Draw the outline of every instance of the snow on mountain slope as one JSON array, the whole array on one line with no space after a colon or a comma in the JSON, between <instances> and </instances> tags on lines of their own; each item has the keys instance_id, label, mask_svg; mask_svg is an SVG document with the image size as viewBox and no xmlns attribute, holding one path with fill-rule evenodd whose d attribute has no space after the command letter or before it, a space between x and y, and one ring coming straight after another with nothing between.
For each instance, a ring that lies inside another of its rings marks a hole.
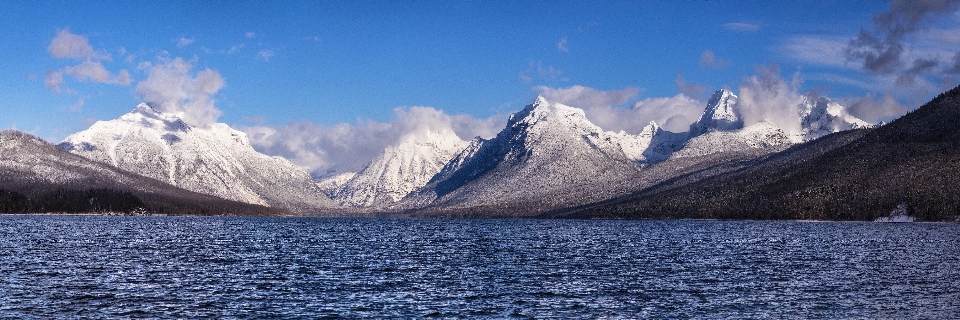
<instances>
[{"instance_id":1,"label":"snow on mountain slope","mask_svg":"<svg viewBox=\"0 0 960 320\"><path fill-rule=\"evenodd\" d=\"M331 197L332 197L335 192L341 188L357 174L357 172L347 172L339 174L320 179L316 184L324 193Z\"/></svg>"},{"instance_id":2,"label":"snow on mountain slope","mask_svg":"<svg viewBox=\"0 0 960 320\"><path fill-rule=\"evenodd\" d=\"M622 131L611 135L616 138L621 146L622 150L627 157L643 167L646 167L663 161L668 158L671 154L683 147L688 135L687 133L675 133L662 130L655 122L651 121L638 135L631 135Z\"/></svg>"},{"instance_id":3,"label":"snow on mountain slope","mask_svg":"<svg viewBox=\"0 0 960 320\"><path fill-rule=\"evenodd\" d=\"M162 113L144 104L140 104L132 111L114 120L97 122L87 130L68 136L59 146L63 149L90 159L114 165L122 169L160 180L188 190L243 202L278 207L300 212L337 206L315 184L307 173L283 158L266 156L255 151L244 133L230 128L227 124L217 123L207 128L189 126L176 116Z\"/></svg>"},{"instance_id":4,"label":"snow on mountain slope","mask_svg":"<svg viewBox=\"0 0 960 320\"><path fill-rule=\"evenodd\" d=\"M689 157L729 151L740 151L788 145L812 140L831 133L846 130L873 127L865 122L847 113L844 107L825 97L802 96L796 107L800 130L796 132L788 132L767 121L762 121L745 127L737 112L737 96L726 90L718 90L709 101L701 119L691 125L690 137L681 150L673 154L674 157Z\"/></svg>"},{"instance_id":5,"label":"snow on mountain slope","mask_svg":"<svg viewBox=\"0 0 960 320\"><path fill-rule=\"evenodd\" d=\"M386 148L383 152L347 181L330 196L342 205L366 207L371 206L382 206L398 201L411 192L425 185L435 175L455 156L469 144L462 140L449 128L442 129L425 129L409 134L402 139L398 145Z\"/></svg>"},{"instance_id":6,"label":"snow on mountain slope","mask_svg":"<svg viewBox=\"0 0 960 320\"><path fill-rule=\"evenodd\" d=\"M281 215L290 213L282 210L226 200L209 195L190 191L147 177L126 171L106 163L91 160L64 150L32 135L12 130L2 130L0 134L0 189L19 192L31 197L61 190L78 190L107 189L130 192L144 202L152 212L168 214L235 215Z\"/></svg>"},{"instance_id":7,"label":"snow on mountain slope","mask_svg":"<svg viewBox=\"0 0 960 320\"><path fill-rule=\"evenodd\" d=\"M802 101L798 106L798 113L801 118L801 123L802 131L800 135L803 141L809 141L831 133L847 130L856 129L872 128L874 126L864 121L849 114L844 107L833 101L825 97L820 97L814 98L807 96L803 96Z\"/></svg>"},{"instance_id":8,"label":"snow on mountain slope","mask_svg":"<svg viewBox=\"0 0 960 320\"><path fill-rule=\"evenodd\" d=\"M770 122L764 121L740 129L724 131L711 131L689 139L682 149L672 154L674 158L694 157L716 153L766 148L791 144L791 136Z\"/></svg>"},{"instance_id":9,"label":"snow on mountain slope","mask_svg":"<svg viewBox=\"0 0 960 320\"><path fill-rule=\"evenodd\" d=\"M743 122L738 115L735 109L738 97L728 90L722 89L716 91L710 99L700 119L690 126L690 136L697 136L712 130L735 130L743 127Z\"/></svg>"},{"instance_id":10,"label":"snow on mountain slope","mask_svg":"<svg viewBox=\"0 0 960 320\"><path fill-rule=\"evenodd\" d=\"M537 195L553 190L595 182L622 179L636 174L641 167L624 152L625 146L621 142L622 135L604 131L586 119L583 110L556 103L551 103L539 96L535 102L511 116L506 127L495 138L488 140L475 140L453 159L423 188L412 193L397 206L403 208L414 208L428 204L454 206L489 205L535 199ZM627 146L633 156L642 155L631 147L641 147L644 141L634 141L634 145Z\"/></svg>"}]
</instances>

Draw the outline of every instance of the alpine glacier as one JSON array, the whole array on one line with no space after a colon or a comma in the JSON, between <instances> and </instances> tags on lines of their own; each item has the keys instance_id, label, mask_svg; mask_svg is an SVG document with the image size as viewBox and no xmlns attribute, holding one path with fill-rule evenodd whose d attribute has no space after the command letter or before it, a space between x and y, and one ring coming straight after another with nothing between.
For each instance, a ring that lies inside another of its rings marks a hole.
<instances>
[{"instance_id":1,"label":"alpine glacier","mask_svg":"<svg viewBox=\"0 0 960 320\"><path fill-rule=\"evenodd\" d=\"M63 149L90 159L113 165L122 169L160 180L185 189L236 201L283 208L302 213L321 208L337 207L335 203L324 194L305 171L281 157L270 157L254 150L245 134L222 123L216 123L206 127L195 127L187 124L175 115L163 113L142 103L130 112L114 120L97 122L87 130L68 136L59 146Z\"/></svg>"}]
</instances>

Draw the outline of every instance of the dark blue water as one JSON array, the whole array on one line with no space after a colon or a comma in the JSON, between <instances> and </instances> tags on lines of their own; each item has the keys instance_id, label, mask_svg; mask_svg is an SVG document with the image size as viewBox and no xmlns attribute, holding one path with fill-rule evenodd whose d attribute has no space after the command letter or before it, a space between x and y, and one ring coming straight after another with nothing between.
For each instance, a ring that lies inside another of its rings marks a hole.
<instances>
[{"instance_id":1,"label":"dark blue water","mask_svg":"<svg viewBox=\"0 0 960 320\"><path fill-rule=\"evenodd\" d=\"M270 318L363 317L407 318L438 317L636 318L640 317L775 318L960 318L960 224L912 224L689 221L590 221L158 217L40 216L0 216L0 318L112 318L116 317L183 318Z\"/></svg>"}]
</instances>

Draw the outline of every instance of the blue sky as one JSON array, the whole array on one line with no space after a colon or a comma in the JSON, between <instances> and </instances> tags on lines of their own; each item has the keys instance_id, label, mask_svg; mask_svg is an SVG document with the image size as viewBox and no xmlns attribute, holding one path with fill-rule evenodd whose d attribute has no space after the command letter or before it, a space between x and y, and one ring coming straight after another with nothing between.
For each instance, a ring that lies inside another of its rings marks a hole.
<instances>
[{"instance_id":1,"label":"blue sky","mask_svg":"<svg viewBox=\"0 0 960 320\"><path fill-rule=\"evenodd\" d=\"M960 48L960 19L955 1L904 2L868 1L463 1L346 1L260 2L135 1L57 2L0 1L0 127L28 131L54 143L96 121L117 118L143 101L170 105L170 111L205 110L197 121L219 121L252 133L303 132L327 134L336 127L359 130L366 126L395 123L416 106L460 122L459 135L485 135L501 126L505 115L518 110L540 93L581 107L604 111L637 108L639 103L682 96L701 104L713 90L726 87L736 91L746 80L767 73L801 93L812 90L857 107L855 111L868 120L887 120L907 111L956 83L955 54ZM277 140L311 138L275 136L274 141L258 140L260 149L294 158L292 147L276 147ZM865 61L888 51L890 44L900 45L896 61L878 67ZM635 124L603 121L601 111L593 114L605 129L636 131ZM188 98L170 98L169 82L178 76L182 84L178 93ZM655 107L646 106L648 118L665 122L668 115L653 115ZM675 118L672 125L681 129L688 117ZM881 39L869 45L852 43L858 39ZM323 167L302 159L293 161L311 168ZM885 15L895 22L894 28L875 17ZM303 142L305 148L324 148L319 142Z\"/></svg>"}]
</instances>

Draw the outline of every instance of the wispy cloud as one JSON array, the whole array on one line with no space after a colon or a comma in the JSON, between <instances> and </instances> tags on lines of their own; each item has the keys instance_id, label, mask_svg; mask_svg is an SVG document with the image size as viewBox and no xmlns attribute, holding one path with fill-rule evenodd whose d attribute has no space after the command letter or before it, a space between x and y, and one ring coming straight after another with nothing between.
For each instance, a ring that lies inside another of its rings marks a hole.
<instances>
[{"instance_id":1,"label":"wispy cloud","mask_svg":"<svg viewBox=\"0 0 960 320\"><path fill-rule=\"evenodd\" d=\"M749 23L743 22L733 22L729 23L723 24L723 27L727 29L732 31L747 32L751 32L759 30L760 26L756 24Z\"/></svg>"},{"instance_id":2,"label":"wispy cloud","mask_svg":"<svg viewBox=\"0 0 960 320\"><path fill-rule=\"evenodd\" d=\"M719 58L710 50L705 50L701 55L699 61L699 65L702 67L706 67L716 69L723 69L732 64L731 61Z\"/></svg>"},{"instance_id":3,"label":"wispy cloud","mask_svg":"<svg viewBox=\"0 0 960 320\"><path fill-rule=\"evenodd\" d=\"M568 45L568 41L566 37L564 37L560 39L561 40L557 43L557 47L559 51L565 52L569 52Z\"/></svg>"},{"instance_id":4,"label":"wispy cloud","mask_svg":"<svg viewBox=\"0 0 960 320\"><path fill-rule=\"evenodd\" d=\"M276 53L272 50L260 50L258 53L258 57L259 57L265 61L269 62L270 58L272 58L275 54Z\"/></svg>"},{"instance_id":5,"label":"wispy cloud","mask_svg":"<svg viewBox=\"0 0 960 320\"><path fill-rule=\"evenodd\" d=\"M178 40L177 45L179 47L185 47L195 42L195 39L193 38L186 38L182 37Z\"/></svg>"},{"instance_id":6,"label":"wispy cloud","mask_svg":"<svg viewBox=\"0 0 960 320\"><path fill-rule=\"evenodd\" d=\"M553 88L545 86L537 86L531 90L552 102L559 102L563 104L579 108L600 107L610 107L624 104L638 94L641 90L640 88L630 87L618 90L603 91L592 88L579 85L575 85L567 88Z\"/></svg>"},{"instance_id":7,"label":"wispy cloud","mask_svg":"<svg viewBox=\"0 0 960 320\"><path fill-rule=\"evenodd\" d=\"M245 33L245 37L249 39L253 39L257 36L255 32L249 31Z\"/></svg>"},{"instance_id":8,"label":"wispy cloud","mask_svg":"<svg viewBox=\"0 0 960 320\"><path fill-rule=\"evenodd\" d=\"M57 71L47 70L45 74L45 79L44 77L45 84L50 91L57 93L61 93L64 91L61 86L64 81L63 75L63 71Z\"/></svg>"},{"instance_id":9,"label":"wispy cloud","mask_svg":"<svg viewBox=\"0 0 960 320\"><path fill-rule=\"evenodd\" d=\"M117 75L113 75L99 62L87 61L75 66L69 66L64 68L65 73L81 81L90 81L96 83L115 84L125 86L131 84L131 79L128 70L121 70Z\"/></svg>"},{"instance_id":10,"label":"wispy cloud","mask_svg":"<svg viewBox=\"0 0 960 320\"><path fill-rule=\"evenodd\" d=\"M564 78L562 70L551 65L544 67L542 62L536 62L530 61L527 69L518 74L518 79L526 83L530 83L535 80L548 81L567 81L568 79Z\"/></svg>"},{"instance_id":11,"label":"wispy cloud","mask_svg":"<svg viewBox=\"0 0 960 320\"><path fill-rule=\"evenodd\" d=\"M229 48L226 52L226 54L231 55L237 52L245 47L245 44L243 43L239 43L241 44L234 45Z\"/></svg>"},{"instance_id":12,"label":"wispy cloud","mask_svg":"<svg viewBox=\"0 0 960 320\"><path fill-rule=\"evenodd\" d=\"M694 83L688 83L683 76L682 71L678 71L675 81L678 90L685 95L698 99L705 99L708 92L708 88L702 85Z\"/></svg>"},{"instance_id":13,"label":"wispy cloud","mask_svg":"<svg viewBox=\"0 0 960 320\"><path fill-rule=\"evenodd\" d=\"M77 102L69 107L69 110L72 112L76 112L80 110L84 106L85 102L86 101L82 98L80 98Z\"/></svg>"},{"instance_id":14,"label":"wispy cloud","mask_svg":"<svg viewBox=\"0 0 960 320\"><path fill-rule=\"evenodd\" d=\"M848 39L844 37L828 36L810 36L809 35L795 37L788 39L782 49L782 54L787 57L807 63L828 66L846 68L854 67L850 63L844 51L844 48Z\"/></svg>"}]
</instances>

